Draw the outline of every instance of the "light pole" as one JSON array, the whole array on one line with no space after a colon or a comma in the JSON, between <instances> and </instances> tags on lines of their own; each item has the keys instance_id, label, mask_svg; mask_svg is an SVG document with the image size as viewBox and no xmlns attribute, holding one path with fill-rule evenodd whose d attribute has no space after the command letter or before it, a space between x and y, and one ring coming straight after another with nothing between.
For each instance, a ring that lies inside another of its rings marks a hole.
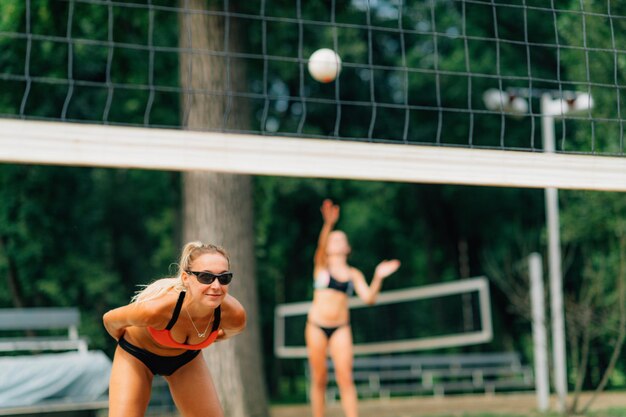
<instances>
[{"instance_id":1,"label":"light pole","mask_svg":"<svg viewBox=\"0 0 626 417\"><path fill-rule=\"evenodd\" d=\"M554 370L554 385L558 400L559 411L566 411L567 389L566 353L562 285L561 250L559 226L558 191L555 187L547 187L545 191L545 198L548 244L548 254L550 289L550 298L552 329L552 343ZM495 89L489 89L483 95L483 99L487 108L491 110L498 110L507 114L520 116L527 113L528 109L527 99L540 95L540 110L542 126L542 136L544 152L555 153L555 131L554 122L555 118L576 112L587 111L593 107L593 100L589 94L566 91L554 92L540 92L536 94L533 90L525 89L517 89L506 92ZM556 92L557 98L552 97Z\"/></svg>"},{"instance_id":2,"label":"light pole","mask_svg":"<svg viewBox=\"0 0 626 417\"><path fill-rule=\"evenodd\" d=\"M538 410L543 413L549 409L549 384L548 361L547 336L546 328L545 313L543 271L541 255L537 253L532 253L529 257L530 296L531 302L533 342L534 346L533 350L534 354L535 384Z\"/></svg>"}]
</instances>

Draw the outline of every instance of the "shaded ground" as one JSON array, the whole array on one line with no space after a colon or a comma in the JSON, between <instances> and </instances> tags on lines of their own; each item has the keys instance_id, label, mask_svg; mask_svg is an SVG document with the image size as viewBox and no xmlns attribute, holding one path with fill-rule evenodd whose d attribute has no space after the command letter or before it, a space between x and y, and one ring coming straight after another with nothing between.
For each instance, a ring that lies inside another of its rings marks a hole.
<instances>
[{"instance_id":1,"label":"shaded ground","mask_svg":"<svg viewBox=\"0 0 626 417\"><path fill-rule=\"evenodd\" d=\"M490 396L484 395L460 395L441 397L424 397L396 398L389 400L380 399L361 400L359 404L360 417L419 417L447 415L452 416L462 416L468 413L504 413L528 416L540 416L536 411L536 398L533 392L528 393L499 394ZM612 408L626 408L626 392L604 393L595 401L591 409L597 411L606 410ZM311 416L310 406L306 405L289 405L273 406L271 410L271 417L307 417ZM328 406L326 417L344 417L338 402ZM551 410L556 410L556 402L553 397ZM588 399L591 394L584 394L582 400Z\"/></svg>"}]
</instances>

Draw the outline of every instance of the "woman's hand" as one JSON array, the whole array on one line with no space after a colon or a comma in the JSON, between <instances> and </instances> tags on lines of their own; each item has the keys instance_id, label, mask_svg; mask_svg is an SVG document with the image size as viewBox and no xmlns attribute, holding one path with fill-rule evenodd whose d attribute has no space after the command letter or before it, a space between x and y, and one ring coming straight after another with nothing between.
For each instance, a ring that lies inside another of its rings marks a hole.
<instances>
[{"instance_id":1,"label":"woman's hand","mask_svg":"<svg viewBox=\"0 0 626 417\"><path fill-rule=\"evenodd\" d=\"M112 337L118 342L125 332L126 328L124 327L120 327L119 325L115 325L110 318L112 312L107 312L103 317L103 323L106 330L110 335Z\"/></svg>"},{"instance_id":2,"label":"woman's hand","mask_svg":"<svg viewBox=\"0 0 626 417\"><path fill-rule=\"evenodd\" d=\"M240 333L245 329L247 320L247 315L245 310L239 301L229 294L226 297L222 303L221 307L222 311L222 319L216 340L217 341L225 340Z\"/></svg>"},{"instance_id":3,"label":"woman's hand","mask_svg":"<svg viewBox=\"0 0 626 417\"><path fill-rule=\"evenodd\" d=\"M392 260L385 260L379 263L376 268L374 276L376 276L382 279L387 277L397 271L401 264L399 260L394 259Z\"/></svg>"},{"instance_id":4,"label":"woman's hand","mask_svg":"<svg viewBox=\"0 0 626 417\"><path fill-rule=\"evenodd\" d=\"M245 328L245 323L242 327L229 329L219 328L218 331L217 336L215 341L221 341L226 340L242 332Z\"/></svg>"},{"instance_id":5,"label":"woman's hand","mask_svg":"<svg viewBox=\"0 0 626 417\"><path fill-rule=\"evenodd\" d=\"M340 213L340 206L333 204L332 200L328 199L325 199L322 205L320 210L325 223L330 225L334 225L338 221Z\"/></svg>"}]
</instances>

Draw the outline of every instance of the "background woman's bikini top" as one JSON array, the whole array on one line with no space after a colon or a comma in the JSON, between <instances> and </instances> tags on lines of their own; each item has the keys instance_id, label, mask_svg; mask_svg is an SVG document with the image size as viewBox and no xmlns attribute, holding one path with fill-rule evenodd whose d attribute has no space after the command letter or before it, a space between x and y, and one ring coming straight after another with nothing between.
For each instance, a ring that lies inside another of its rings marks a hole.
<instances>
[{"instance_id":1,"label":"background woman's bikini top","mask_svg":"<svg viewBox=\"0 0 626 417\"><path fill-rule=\"evenodd\" d=\"M318 275L314 282L314 289L331 289L345 293L349 296L351 296L353 292L353 284L351 280L345 281L339 281L334 278L328 271L324 271Z\"/></svg>"},{"instance_id":2,"label":"background woman's bikini top","mask_svg":"<svg viewBox=\"0 0 626 417\"><path fill-rule=\"evenodd\" d=\"M148 331L156 342L164 346L191 350L199 350L207 347L215 341L218 335L218 328L220 323L221 311L220 306L217 307L214 312L214 319L211 332L207 338L202 342L198 344L188 344L180 343L173 339L171 333L171 329L177 321L180 312L182 308L183 302L186 292L181 291L171 319L166 328L162 330L158 330L148 326Z\"/></svg>"}]
</instances>

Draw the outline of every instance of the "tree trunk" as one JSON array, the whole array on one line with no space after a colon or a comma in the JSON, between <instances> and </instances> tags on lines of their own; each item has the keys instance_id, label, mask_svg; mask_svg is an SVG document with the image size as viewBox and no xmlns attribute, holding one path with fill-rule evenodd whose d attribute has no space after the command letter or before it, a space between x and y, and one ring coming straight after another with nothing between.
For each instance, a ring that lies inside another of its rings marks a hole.
<instances>
[{"instance_id":1,"label":"tree trunk","mask_svg":"<svg viewBox=\"0 0 626 417\"><path fill-rule=\"evenodd\" d=\"M623 347L626 340L626 236L620 236L620 256L619 271L617 281L618 292L619 328L616 342L613 347L612 355L599 384L591 397L582 409L581 412L586 414L597 397L605 388L614 370L621 353Z\"/></svg>"},{"instance_id":2,"label":"tree trunk","mask_svg":"<svg viewBox=\"0 0 626 417\"><path fill-rule=\"evenodd\" d=\"M225 415L232 417L264 417L268 415L267 401L262 361L257 286L255 276L254 227L251 176L204 172L190 172L183 175L184 241L199 240L223 246L230 253L232 269L235 275L230 291L245 307L248 319L246 331L234 338L214 345L204 351L204 355L215 382ZM201 13L207 10L207 2L202 0L180 0L181 6L190 11L181 16L179 37L181 48L197 50L190 53L180 52L180 72L181 86L187 92L182 95L183 124L187 128L196 130L205 129L219 130L233 126L244 128L248 123L247 107L242 103L235 103L227 93L245 81L241 63L231 65L227 58L199 51L234 51L237 47L237 27L224 16L212 16ZM207 169L211 168L211 161L207 159Z\"/></svg>"}]
</instances>

